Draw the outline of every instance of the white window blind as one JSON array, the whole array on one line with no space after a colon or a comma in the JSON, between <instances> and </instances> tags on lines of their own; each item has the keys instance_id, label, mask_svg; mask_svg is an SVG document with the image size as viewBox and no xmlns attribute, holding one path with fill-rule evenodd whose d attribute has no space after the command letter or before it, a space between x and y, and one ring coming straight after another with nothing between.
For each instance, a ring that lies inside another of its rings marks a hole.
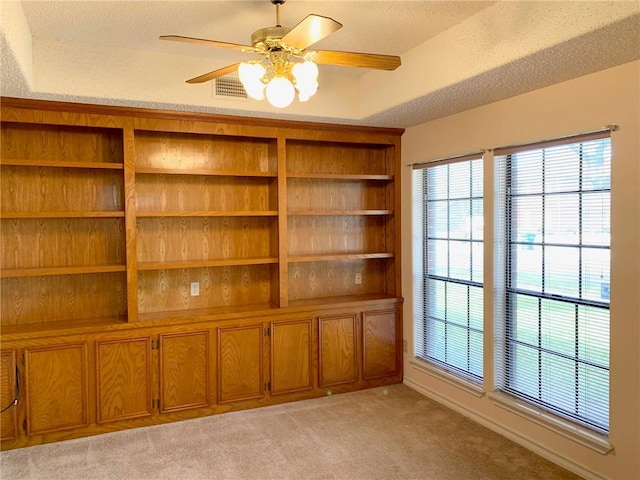
<instances>
[{"instance_id":1,"label":"white window blind","mask_svg":"<svg viewBox=\"0 0 640 480\"><path fill-rule=\"evenodd\" d=\"M496 343L497 388L553 413L603 433L609 432L609 287L610 263L610 186L611 154L609 131L564 141L496 151L496 172L503 172L503 176L497 178L497 192L504 203L496 205L497 238L504 238L503 258L497 258L497 271L502 271L505 277L496 281L502 305L496 305L497 332L501 332L502 340Z\"/></svg>"},{"instance_id":2,"label":"white window blind","mask_svg":"<svg viewBox=\"0 0 640 480\"><path fill-rule=\"evenodd\" d=\"M481 384L483 373L483 171L482 160L477 157L473 159L458 159L454 162L439 162L431 166L426 163L413 171L414 191L414 308L415 316L414 335L415 341L414 350L415 356L471 381Z\"/></svg>"}]
</instances>

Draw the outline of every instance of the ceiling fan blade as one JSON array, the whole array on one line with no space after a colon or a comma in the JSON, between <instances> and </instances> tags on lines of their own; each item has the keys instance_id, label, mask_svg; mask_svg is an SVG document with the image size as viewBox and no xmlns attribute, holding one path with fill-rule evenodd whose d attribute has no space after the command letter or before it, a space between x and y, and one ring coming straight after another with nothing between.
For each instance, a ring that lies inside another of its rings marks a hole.
<instances>
[{"instance_id":1,"label":"ceiling fan blade","mask_svg":"<svg viewBox=\"0 0 640 480\"><path fill-rule=\"evenodd\" d=\"M356 67L386 70L394 70L401 65L401 58L397 56L353 52L333 51L328 51L318 50L320 51L308 52L311 54L304 57L319 64L326 64L352 67Z\"/></svg>"},{"instance_id":2,"label":"ceiling fan blade","mask_svg":"<svg viewBox=\"0 0 640 480\"><path fill-rule=\"evenodd\" d=\"M297 49L302 50L326 37L341 28L342 24L328 17L310 14L289 31L281 40L284 43Z\"/></svg>"},{"instance_id":3,"label":"ceiling fan blade","mask_svg":"<svg viewBox=\"0 0 640 480\"><path fill-rule=\"evenodd\" d=\"M192 84L197 83L201 83L232 73L238 69L239 63L237 63L213 71L199 76L188 80L185 82Z\"/></svg>"},{"instance_id":4,"label":"ceiling fan blade","mask_svg":"<svg viewBox=\"0 0 640 480\"><path fill-rule=\"evenodd\" d=\"M183 36L171 35L164 35L159 37L160 39L200 45L218 47L238 50L248 52L256 52L257 50L252 46L204 39Z\"/></svg>"}]
</instances>

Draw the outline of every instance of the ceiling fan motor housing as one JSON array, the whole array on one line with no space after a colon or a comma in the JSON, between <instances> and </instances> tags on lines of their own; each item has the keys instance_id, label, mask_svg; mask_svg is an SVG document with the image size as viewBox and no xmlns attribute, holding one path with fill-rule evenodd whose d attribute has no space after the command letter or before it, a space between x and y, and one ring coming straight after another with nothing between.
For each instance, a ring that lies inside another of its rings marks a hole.
<instances>
[{"instance_id":1,"label":"ceiling fan motor housing","mask_svg":"<svg viewBox=\"0 0 640 480\"><path fill-rule=\"evenodd\" d=\"M275 47L281 47L280 40L292 29L289 27L276 26L272 27L268 27L257 30L251 36L251 43L256 48L269 50Z\"/></svg>"}]
</instances>

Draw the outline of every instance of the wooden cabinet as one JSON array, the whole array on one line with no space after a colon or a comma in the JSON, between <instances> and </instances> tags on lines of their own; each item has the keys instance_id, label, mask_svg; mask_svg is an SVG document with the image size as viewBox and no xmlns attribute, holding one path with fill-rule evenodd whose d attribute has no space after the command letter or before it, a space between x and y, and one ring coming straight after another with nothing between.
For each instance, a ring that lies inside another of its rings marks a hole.
<instances>
[{"instance_id":1,"label":"wooden cabinet","mask_svg":"<svg viewBox=\"0 0 640 480\"><path fill-rule=\"evenodd\" d=\"M165 333L157 335L147 335L128 338L97 340L96 346L97 422L102 423L152 416L156 410L160 413L169 413L208 405L210 401L210 364L209 331ZM152 355L153 349L159 352L157 356ZM155 392L159 392L158 398Z\"/></svg>"},{"instance_id":2,"label":"wooden cabinet","mask_svg":"<svg viewBox=\"0 0 640 480\"><path fill-rule=\"evenodd\" d=\"M217 380L218 402L221 403L262 398L265 392L264 377L264 328L262 324L237 327L229 327L217 328Z\"/></svg>"},{"instance_id":3,"label":"wooden cabinet","mask_svg":"<svg viewBox=\"0 0 640 480\"><path fill-rule=\"evenodd\" d=\"M88 425L88 381L87 346L86 342L73 343L26 348L24 352L25 368L26 433L30 435L72 429Z\"/></svg>"},{"instance_id":4,"label":"wooden cabinet","mask_svg":"<svg viewBox=\"0 0 640 480\"><path fill-rule=\"evenodd\" d=\"M324 388L344 384L353 383L359 380L368 381L397 375L401 373L401 353L399 332L401 328L399 312L396 308L386 310L364 311L359 313L323 316L319 316L319 385Z\"/></svg>"},{"instance_id":5,"label":"wooden cabinet","mask_svg":"<svg viewBox=\"0 0 640 480\"><path fill-rule=\"evenodd\" d=\"M0 405L3 410L0 417L0 438L3 440L9 440L15 438L17 434L17 406L13 403L18 397L18 372L16 366L16 352L12 350L4 350L0 352Z\"/></svg>"},{"instance_id":6,"label":"wooden cabinet","mask_svg":"<svg viewBox=\"0 0 640 480\"><path fill-rule=\"evenodd\" d=\"M19 406L2 414L2 449L306 398L401 381L400 196L400 129L341 126L2 98L0 105L0 336L3 349L0 382L2 401L11 401L16 360L24 381Z\"/></svg>"},{"instance_id":7,"label":"wooden cabinet","mask_svg":"<svg viewBox=\"0 0 640 480\"><path fill-rule=\"evenodd\" d=\"M159 339L159 347L160 353L159 368L160 412L165 413L206 406L211 402L210 388L210 336L208 330L200 331L160 334Z\"/></svg>"},{"instance_id":8,"label":"wooden cabinet","mask_svg":"<svg viewBox=\"0 0 640 480\"><path fill-rule=\"evenodd\" d=\"M270 324L271 350L271 394L276 395L313 389L312 368L312 319L305 319L286 322L274 322Z\"/></svg>"},{"instance_id":9,"label":"wooden cabinet","mask_svg":"<svg viewBox=\"0 0 640 480\"><path fill-rule=\"evenodd\" d=\"M400 350L398 333L400 329L398 314L396 310L363 312L362 316L363 344L363 378L366 380L395 374L400 371Z\"/></svg>"},{"instance_id":10,"label":"wooden cabinet","mask_svg":"<svg viewBox=\"0 0 640 480\"><path fill-rule=\"evenodd\" d=\"M151 340L149 336L112 340L100 340L96 342L97 388L97 419L98 423L142 417L151 415L152 407Z\"/></svg>"},{"instance_id":11,"label":"wooden cabinet","mask_svg":"<svg viewBox=\"0 0 640 480\"><path fill-rule=\"evenodd\" d=\"M359 372L358 367L357 342L358 332L357 313L339 315L325 316L319 317L319 387L326 387L358 381Z\"/></svg>"}]
</instances>

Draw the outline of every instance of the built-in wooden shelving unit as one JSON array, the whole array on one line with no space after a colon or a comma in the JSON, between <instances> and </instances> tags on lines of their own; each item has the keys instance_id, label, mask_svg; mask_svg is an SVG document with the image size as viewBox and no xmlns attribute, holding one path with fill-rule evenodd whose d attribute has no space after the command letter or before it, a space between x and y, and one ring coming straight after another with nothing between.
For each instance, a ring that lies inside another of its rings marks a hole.
<instances>
[{"instance_id":1,"label":"built-in wooden shelving unit","mask_svg":"<svg viewBox=\"0 0 640 480\"><path fill-rule=\"evenodd\" d=\"M8 448L256 406L401 381L400 203L399 176L401 130L337 126L10 99L2 99L0 161L0 300L2 336L1 392L11 391L20 377L26 402L2 415L2 448ZM46 405L59 405L54 415Z\"/></svg>"}]
</instances>

